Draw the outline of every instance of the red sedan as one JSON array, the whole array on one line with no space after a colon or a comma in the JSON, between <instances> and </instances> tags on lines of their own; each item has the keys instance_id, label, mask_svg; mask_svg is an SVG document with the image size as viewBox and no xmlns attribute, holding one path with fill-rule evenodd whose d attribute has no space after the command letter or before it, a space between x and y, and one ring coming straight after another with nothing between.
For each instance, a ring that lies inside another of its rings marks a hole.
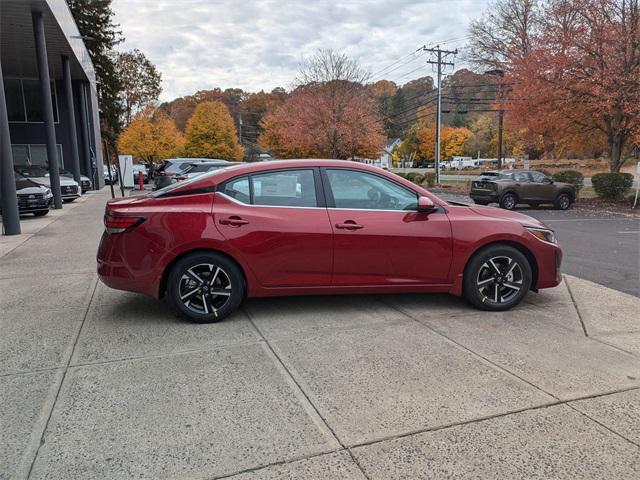
<instances>
[{"instance_id":1,"label":"red sedan","mask_svg":"<svg viewBox=\"0 0 640 480\"><path fill-rule=\"evenodd\" d=\"M209 322L223 319L239 307L245 297L323 294L422 292L446 292L463 297L480 309L499 311L516 306L529 291L559 285L561 253L553 231L535 218L495 208L445 202L418 186L391 173L355 162L331 160L293 160L233 165L148 194L110 201L106 207L104 232L97 257L99 277L107 286L166 299L181 315L198 322Z\"/></svg>"}]
</instances>

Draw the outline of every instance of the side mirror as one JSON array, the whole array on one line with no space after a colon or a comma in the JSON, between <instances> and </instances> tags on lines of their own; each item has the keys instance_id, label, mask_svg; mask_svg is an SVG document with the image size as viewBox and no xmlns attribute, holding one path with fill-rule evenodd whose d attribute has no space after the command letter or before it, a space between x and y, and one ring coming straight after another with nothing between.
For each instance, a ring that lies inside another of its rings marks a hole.
<instances>
[{"instance_id":1,"label":"side mirror","mask_svg":"<svg viewBox=\"0 0 640 480\"><path fill-rule=\"evenodd\" d=\"M438 208L430 198L424 196L420 196L418 199L418 212L427 213L433 212Z\"/></svg>"}]
</instances>

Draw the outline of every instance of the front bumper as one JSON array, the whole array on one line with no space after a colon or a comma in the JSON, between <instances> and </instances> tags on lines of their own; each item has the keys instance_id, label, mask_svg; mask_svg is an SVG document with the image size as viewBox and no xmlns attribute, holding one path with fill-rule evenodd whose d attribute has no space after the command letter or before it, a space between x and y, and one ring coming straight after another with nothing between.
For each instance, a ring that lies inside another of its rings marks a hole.
<instances>
[{"instance_id":1,"label":"front bumper","mask_svg":"<svg viewBox=\"0 0 640 480\"><path fill-rule=\"evenodd\" d=\"M480 189L472 189L469 194L470 198L474 200L489 202L498 202L498 192L494 190Z\"/></svg>"},{"instance_id":2,"label":"front bumper","mask_svg":"<svg viewBox=\"0 0 640 480\"><path fill-rule=\"evenodd\" d=\"M47 197L36 195L18 195L18 201L19 213L30 213L44 211L49 209L53 201L53 197Z\"/></svg>"}]
</instances>

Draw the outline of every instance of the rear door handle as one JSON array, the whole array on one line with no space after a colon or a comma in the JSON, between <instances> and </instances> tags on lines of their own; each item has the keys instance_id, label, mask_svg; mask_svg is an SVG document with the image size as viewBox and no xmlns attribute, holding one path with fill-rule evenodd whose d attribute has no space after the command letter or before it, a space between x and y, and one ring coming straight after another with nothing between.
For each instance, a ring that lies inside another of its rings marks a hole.
<instances>
[{"instance_id":1,"label":"rear door handle","mask_svg":"<svg viewBox=\"0 0 640 480\"><path fill-rule=\"evenodd\" d=\"M220 224L225 225L235 226L238 227L244 225L249 224L249 221L236 216L231 216L233 217L225 218L221 218L219 221Z\"/></svg>"},{"instance_id":2,"label":"rear door handle","mask_svg":"<svg viewBox=\"0 0 640 480\"><path fill-rule=\"evenodd\" d=\"M348 220L343 223L338 223L335 225L337 229L340 229L355 230L364 228L364 226L356 223L353 221Z\"/></svg>"}]
</instances>

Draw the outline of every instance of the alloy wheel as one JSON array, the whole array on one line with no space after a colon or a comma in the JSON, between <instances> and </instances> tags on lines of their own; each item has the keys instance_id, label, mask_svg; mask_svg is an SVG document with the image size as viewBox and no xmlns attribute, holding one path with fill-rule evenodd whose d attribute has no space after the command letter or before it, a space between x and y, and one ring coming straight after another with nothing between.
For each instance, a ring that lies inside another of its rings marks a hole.
<instances>
[{"instance_id":1,"label":"alloy wheel","mask_svg":"<svg viewBox=\"0 0 640 480\"><path fill-rule=\"evenodd\" d=\"M512 258L505 256L495 256L484 262L479 270L476 280L476 285L483 302L488 302L495 305L504 304L509 302L518 295L523 286L524 275L522 268L518 262Z\"/></svg>"},{"instance_id":2,"label":"alloy wheel","mask_svg":"<svg viewBox=\"0 0 640 480\"><path fill-rule=\"evenodd\" d=\"M563 194L559 197L558 201L559 207L561 210L565 210L569 208L570 204L570 200L568 196Z\"/></svg>"},{"instance_id":3,"label":"alloy wheel","mask_svg":"<svg viewBox=\"0 0 640 480\"><path fill-rule=\"evenodd\" d=\"M180 279L178 288L179 298L186 308L195 313L200 314L214 314L225 306L232 294L232 286L229 274L224 270L218 266L208 263L203 263L192 266L186 270Z\"/></svg>"}]
</instances>

